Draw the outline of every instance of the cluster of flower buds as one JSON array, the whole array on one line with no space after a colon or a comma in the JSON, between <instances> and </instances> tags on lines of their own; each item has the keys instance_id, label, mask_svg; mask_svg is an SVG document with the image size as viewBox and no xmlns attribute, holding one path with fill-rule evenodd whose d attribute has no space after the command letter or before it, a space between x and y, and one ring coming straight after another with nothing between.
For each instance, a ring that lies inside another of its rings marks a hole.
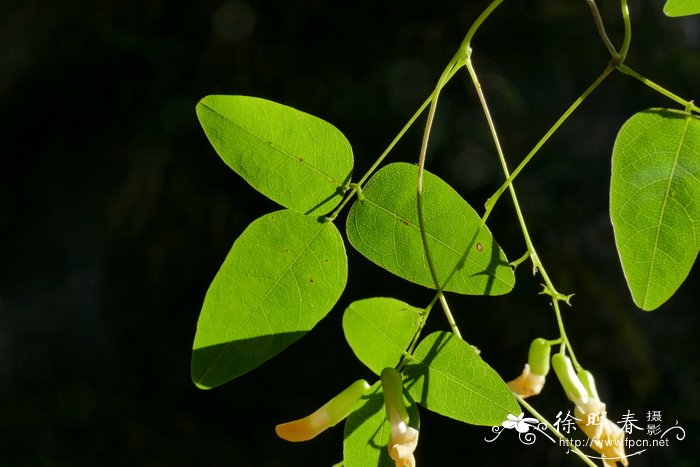
<instances>
[{"instance_id":1,"label":"cluster of flower buds","mask_svg":"<svg viewBox=\"0 0 700 467\"><path fill-rule=\"evenodd\" d=\"M569 357L560 352L552 356L552 365L559 380L567 396L575 405L575 415L576 423L591 441L590 446L600 454L605 467L616 467L618 461L624 466L628 466L628 462L624 448L624 440L625 434L619 426L606 417L606 405L599 399L593 376L589 371L582 369L576 372Z\"/></svg>"},{"instance_id":2,"label":"cluster of flower buds","mask_svg":"<svg viewBox=\"0 0 700 467\"><path fill-rule=\"evenodd\" d=\"M624 431L606 416L606 405L599 399L593 376L589 371L582 369L576 372L569 357L562 353L558 353L551 357L551 364L567 396L575 405L574 417L578 426L591 441L590 446L600 454L605 467L616 467L619 461L623 466L629 465L624 448ZM539 394L543 388L546 376L550 369L551 342L538 338L533 340L529 348L528 361L521 375L507 383L511 390L523 398Z\"/></svg>"}]
</instances>

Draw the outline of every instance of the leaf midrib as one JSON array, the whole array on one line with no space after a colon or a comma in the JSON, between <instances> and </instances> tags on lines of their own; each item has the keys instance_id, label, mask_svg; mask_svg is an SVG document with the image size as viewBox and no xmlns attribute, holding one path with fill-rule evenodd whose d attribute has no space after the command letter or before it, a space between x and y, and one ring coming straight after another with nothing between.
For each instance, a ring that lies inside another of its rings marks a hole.
<instances>
[{"instance_id":1,"label":"leaf midrib","mask_svg":"<svg viewBox=\"0 0 700 467\"><path fill-rule=\"evenodd\" d=\"M685 125L679 139L678 146L676 150L671 172L663 199L661 210L656 227L656 233L654 241L654 245L650 262L647 283L642 304L642 308L646 310L652 283L652 279L658 248L659 240L667 203L670 196L671 188L674 181L674 176L678 166L678 161L690 122L690 118L686 118Z\"/></svg>"},{"instance_id":2,"label":"leaf midrib","mask_svg":"<svg viewBox=\"0 0 700 467\"><path fill-rule=\"evenodd\" d=\"M240 325L235 331L230 340L223 345L216 356L207 368L202 374L199 380L204 380L207 375L216 365L219 360L227 351L229 347L236 339L241 331L246 325L252 317L262 306L272 292L279 284L284 276L285 277L297 262L302 255L310 246L322 232L325 227L325 224L319 227L318 232L315 233L294 258L289 265L279 276L264 295L245 317ZM264 318L268 319L266 313ZM232 330L233 328L228 328Z\"/></svg>"},{"instance_id":3,"label":"leaf midrib","mask_svg":"<svg viewBox=\"0 0 700 467\"><path fill-rule=\"evenodd\" d=\"M460 380L456 378L451 374L433 366L427 364L421 359L417 361L420 363L413 363L415 364L419 364L426 368L426 371L431 371L437 373L441 375L446 379L463 388L473 394L479 397L483 400L487 401L496 406L502 409L507 412L509 412L508 408L498 402L491 399L476 390L472 387L464 383Z\"/></svg>"},{"instance_id":4,"label":"leaf midrib","mask_svg":"<svg viewBox=\"0 0 700 467\"><path fill-rule=\"evenodd\" d=\"M269 145L279 152L305 167L318 174L336 188L341 187L341 184L333 177L307 162L304 158L300 158L287 151L270 140L265 139L248 128L237 122L232 120L217 110L204 103L199 103L204 107L213 113L249 134L260 141Z\"/></svg>"},{"instance_id":5,"label":"leaf midrib","mask_svg":"<svg viewBox=\"0 0 700 467\"><path fill-rule=\"evenodd\" d=\"M365 195L363 201L366 201L379 208L385 212L391 215L400 222L406 225L415 229L420 233L420 228L415 224L378 203ZM461 258L464 252L456 249L443 241L426 230L426 235L431 239L435 241L457 255ZM494 279L509 287L511 285L502 279L494 272L488 271L490 270L484 267L483 271ZM474 266L481 268L481 265L474 260L471 255L467 255L466 259Z\"/></svg>"}]
</instances>

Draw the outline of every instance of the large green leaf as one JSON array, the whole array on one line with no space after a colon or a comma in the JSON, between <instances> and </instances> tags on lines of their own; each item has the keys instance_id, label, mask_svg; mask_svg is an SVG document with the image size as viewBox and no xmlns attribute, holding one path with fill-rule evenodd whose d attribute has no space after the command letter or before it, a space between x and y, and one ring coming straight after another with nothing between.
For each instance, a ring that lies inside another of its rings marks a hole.
<instances>
[{"instance_id":1,"label":"large green leaf","mask_svg":"<svg viewBox=\"0 0 700 467\"><path fill-rule=\"evenodd\" d=\"M644 310L654 310L671 297L688 275L700 248L700 119L684 112L659 109L653 109L635 114L621 128L613 148L610 209L615 238L624 273L635 303Z\"/></svg>"},{"instance_id":2,"label":"large green leaf","mask_svg":"<svg viewBox=\"0 0 700 467\"><path fill-rule=\"evenodd\" d=\"M372 177L351 209L347 221L347 233L350 243L362 254L379 266L407 280L428 287L435 288L424 253L419 227L416 203L416 185L417 169L415 165L404 163L394 163L384 167ZM470 250L463 267L452 277L445 290L464 294L483 295L497 295L509 292L514 286L514 274L505 256L485 225L480 231L474 241L473 237L481 225L480 217L456 191L435 175L425 171L424 182L424 215L429 246L439 279L443 283L469 245Z\"/></svg>"},{"instance_id":3,"label":"large green leaf","mask_svg":"<svg viewBox=\"0 0 700 467\"><path fill-rule=\"evenodd\" d=\"M672 17L688 16L700 13L700 0L668 0L664 6L663 10L666 15Z\"/></svg>"},{"instance_id":4,"label":"large green leaf","mask_svg":"<svg viewBox=\"0 0 700 467\"><path fill-rule=\"evenodd\" d=\"M198 104L196 110L201 124L209 140L225 163L257 190L285 207L297 212L324 214L337 205L342 197L344 188L349 181L353 164L352 150L348 141L338 129L321 119L281 104L254 97L213 95L203 98Z\"/></svg>"},{"instance_id":5,"label":"large green leaf","mask_svg":"<svg viewBox=\"0 0 700 467\"><path fill-rule=\"evenodd\" d=\"M403 356L406 349L420 326L422 310L396 299L381 297L376 297L353 302L345 311L343 318L343 327L346 339L356 356L378 376L385 367L395 367Z\"/></svg>"},{"instance_id":6,"label":"large green leaf","mask_svg":"<svg viewBox=\"0 0 700 467\"><path fill-rule=\"evenodd\" d=\"M307 332L328 313L340 296L345 286L347 277L347 260L342 239L336 227L331 222L321 223L315 218L284 210L267 214L250 224L235 242L207 292L198 322L192 357L192 380L200 387L206 389L222 384L253 369L278 353Z\"/></svg>"},{"instance_id":7,"label":"large green leaf","mask_svg":"<svg viewBox=\"0 0 700 467\"><path fill-rule=\"evenodd\" d=\"M395 463L390 458L387 447L391 431L390 425L386 418L383 394L380 382L376 382L368 392L368 395L359 402L357 407L349 416L346 421L344 431L344 467L395 467ZM419 428L419 413L415 404L411 400L405 399L410 420L409 425L417 429Z\"/></svg>"},{"instance_id":8,"label":"large green leaf","mask_svg":"<svg viewBox=\"0 0 700 467\"><path fill-rule=\"evenodd\" d=\"M414 353L414 357L404 371L408 379L407 388L412 398L428 409L440 414L469 424L489 426L496 426L506 419L509 414L520 414L519 406L508 386L492 368L487 364L482 359L468 343L448 332L435 332L424 338L419 344Z\"/></svg>"}]
</instances>

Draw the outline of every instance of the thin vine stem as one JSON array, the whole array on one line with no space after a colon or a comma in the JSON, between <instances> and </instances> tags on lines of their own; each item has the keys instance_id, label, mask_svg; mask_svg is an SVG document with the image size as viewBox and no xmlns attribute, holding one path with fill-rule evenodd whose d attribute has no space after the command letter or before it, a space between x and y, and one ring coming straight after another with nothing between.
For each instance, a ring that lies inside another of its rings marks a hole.
<instances>
[{"instance_id":1,"label":"thin vine stem","mask_svg":"<svg viewBox=\"0 0 700 467\"><path fill-rule=\"evenodd\" d=\"M556 121L523 159L515 169L507 176L505 181L487 201L485 206L488 211L492 210L498 200L505 190L512 184L515 179L530 161L539 151L549 139L585 100L607 77L616 68L611 64L606 67L603 71L588 87L567 109Z\"/></svg>"},{"instance_id":2,"label":"thin vine stem","mask_svg":"<svg viewBox=\"0 0 700 467\"><path fill-rule=\"evenodd\" d=\"M631 20L627 3L627 0L621 0L621 7L624 26L624 31L623 42L620 51L619 64L623 64L626 58L631 42Z\"/></svg>"},{"instance_id":3,"label":"thin vine stem","mask_svg":"<svg viewBox=\"0 0 700 467\"><path fill-rule=\"evenodd\" d=\"M598 9L597 5L594 0L586 0L592 14L596 28L601 39L613 59L619 58L619 53L615 48L607 35L602 18Z\"/></svg>"},{"instance_id":4,"label":"thin vine stem","mask_svg":"<svg viewBox=\"0 0 700 467\"><path fill-rule=\"evenodd\" d=\"M557 291L538 255L530 236L514 187L497 131L475 69L469 57L466 65L483 110L506 180L511 180L506 186L510 193L516 213L533 266L533 272L539 272L545 283L545 292L551 296L554 310L561 338L568 349L573 363L576 368L580 368L572 347L567 336L561 313L559 302L564 301L568 302L569 297L564 296ZM610 64L593 84L577 99L573 108L566 112L558 121L559 126L575 109L603 80L614 68ZM522 168L534 155L538 151L534 151L526 157L519 167ZM493 201L489 208L493 209Z\"/></svg>"},{"instance_id":5,"label":"thin vine stem","mask_svg":"<svg viewBox=\"0 0 700 467\"><path fill-rule=\"evenodd\" d=\"M353 197L357 194L358 191L381 164L395 146L403 137L406 133L432 101L433 95L431 94L422 104L390 143L384 151L376 160L372 165L365 173L357 183L351 185L346 193L344 198L337 208L331 214L326 217L331 221L335 220L339 214Z\"/></svg>"},{"instance_id":6,"label":"thin vine stem","mask_svg":"<svg viewBox=\"0 0 700 467\"><path fill-rule=\"evenodd\" d=\"M397 370L401 371L404 366L409 362L418 343L423 330L426 324L431 311L441 295L435 294L432 300L424 310L418 328L414 334L406 350L405 350L403 358L397 367Z\"/></svg>"},{"instance_id":7,"label":"thin vine stem","mask_svg":"<svg viewBox=\"0 0 700 467\"><path fill-rule=\"evenodd\" d=\"M462 335L455 321L443 292L433 259L428 241L427 232L424 215L423 202L424 202L423 191L424 168L430 136L439 98L440 93L442 89L453 75L451 72L461 68L463 61L457 54L443 72L433 93L433 98L431 102L425 127L419 157L418 164L416 190L416 201L419 229L425 257L434 284L436 288L437 294L447 320L454 334L461 339Z\"/></svg>"},{"instance_id":8,"label":"thin vine stem","mask_svg":"<svg viewBox=\"0 0 700 467\"><path fill-rule=\"evenodd\" d=\"M462 335L455 321L443 292L443 287L437 274L428 243L423 206L423 187L424 169L428 146L438 100L441 91L454 74L469 61L471 53L471 41L478 29L496 8L501 4L504 0L493 0L471 25L457 52L442 74L433 93L420 151L418 163L417 178L417 190L416 201L419 227L425 256L433 282L436 288L438 297L449 325L455 335L461 339Z\"/></svg>"},{"instance_id":9,"label":"thin vine stem","mask_svg":"<svg viewBox=\"0 0 700 467\"><path fill-rule=\"evenodd\" d=\"M547 429L551 432L558 438L565 442L570 451L574 453L584 461L588 466L596 467L596 464L581 451L577 447L572 444L570 440L561 433L544 417L520 396L516 394L514 394L519 403L531 414L538 420L547 427Z\"/></svg>"},{"instance_id":10,"label":"thin vine stem","mask_svg":"<svg viewBox=\"0 0 700 467\"><path fill-rule=\"evenodd\" d=\"M700 108L691 101L686 100L680 97L645 77L635 71L626 65L621 64L616 68L622 73L638 80L652 89L681 105L683 105L686 110L700 113Z\"/></svg>"},{"instance_id":11,"label":"thin vine stem","mask_svg":"<svg viewBox=\"0 0 700 467\"><path fill-rule=\"evenodd\" d=\"M390 153L396 145L413 125L417 121L420 116L432 102L435 97L435 91L433 91L425 100L413 115L401 129L383 152L357 182L350 185L343 199L336 209L330 214L326 216L327 220L331 221L335 220L340 213L352 199L377 169ZM448 73L447 78L447 82L458 72L459 68L455 68Z\"/></svg>"},{"instance_id":12,"label":"thin vine stem","mask_svg":"<svg viewBox=\"0 0 700 467\"><path fill-rule=\"evenodd\" d=\"M519 202L512 180L507 185L521 229L533 266L533 271L539 271L545 283L547 288L551 291L552 301L561 338L564 342L568 342L568 340L558 304L558 294L539 257L530 236ZM470 58L467 61L467 68L480 101L501 165L504 174L507 180L511 177L499 137L484 94L475 69Z\"/></svg>"},{"instance_id":13,"label":"thin vine stem","mask_svg":"<svg viewBox=\"0 0 700 467\"><path fill-rule=\"evenodd\" d=\"M463 57L469 57L471 54L471 42L477 31L484 22L504 0L493 0L477 18L471 26L466 35L458 50L457 55Z\"/></svg>"}]
</instances>

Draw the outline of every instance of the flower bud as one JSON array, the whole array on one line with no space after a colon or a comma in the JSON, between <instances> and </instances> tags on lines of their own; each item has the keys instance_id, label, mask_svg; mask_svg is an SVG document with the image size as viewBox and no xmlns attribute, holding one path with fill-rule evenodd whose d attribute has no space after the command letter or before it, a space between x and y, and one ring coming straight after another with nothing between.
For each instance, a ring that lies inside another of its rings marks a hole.
<instances>
[{"instance_id":1,"label":"flower bud","mask_svg":"<svg viewBox=\"0 0 700 467\"><path fill-rule=\"evenodd\" d=\"M592 373L581 368L578 372L578 377L587 391L588 396L596 400L600 400Z\"/></svg>"},{"instance_id":2,"label":"flower bud","mask_svg":"<svg viewBox=\"0 0 700 467\"><path fill-rule=\"evenodd\" d=\"M347 417L360 399L371 386L364 380L358 380L344 390L313 413L301 419L277 425L275 428L277 435L281 438L291 442L297 442L310 440L328 428L335 425Z\"/></svg>"},{"instance_id":3,"label":"flower bud","mask_svg":"<svg viewBox=\"0 0 700 467\"><path fill-rule=\"evenodd\" d=\"M390 419L392 408L397 412L403 422L408 423L409 421L409 416L404 404L403 393L403 383L400 373L393 368L385 368L381 373L380 377L384 396L387 418Z\"/></svg>"},{"instance_id":4,"label":"flower bud","mask_svg":"<svg viewBox=\"0 0 700 467\"><path fill-rule=\"evenodd\" d=\"M550 360L551 346L548 341L542 338L535 338L529 346L528 363L532 374L545 376L548 374L550 367Z\"/></svg>"},{"instance_id":5,"label":"flower bud","mask_svg":"<svg viewBox=\"0 0 700 467\"><path fill-rule=\"evenodd\" d=\"M510 389L521 397L526 398L540 393L545 383L546 376L549 371L550 363L551 346L548 341L542 338L535 338L530 345L528 355L528 362L525 366L522 374L515 379L507 383Z\"/></svg>"},{"instance_id":6,"label":"flower bud","mask_svg":"<svg viewBox=\"0 0 700 467\"><path fill-rule=\"evenodd\" d=\"M587 390L579 379L573 367L573 365L569 357L562 353L557 353L552 358L552 365L557 376L568 398L573 402L578 403L578 401L586 401L588 398Z\"/></svg>"}]
</instances>

